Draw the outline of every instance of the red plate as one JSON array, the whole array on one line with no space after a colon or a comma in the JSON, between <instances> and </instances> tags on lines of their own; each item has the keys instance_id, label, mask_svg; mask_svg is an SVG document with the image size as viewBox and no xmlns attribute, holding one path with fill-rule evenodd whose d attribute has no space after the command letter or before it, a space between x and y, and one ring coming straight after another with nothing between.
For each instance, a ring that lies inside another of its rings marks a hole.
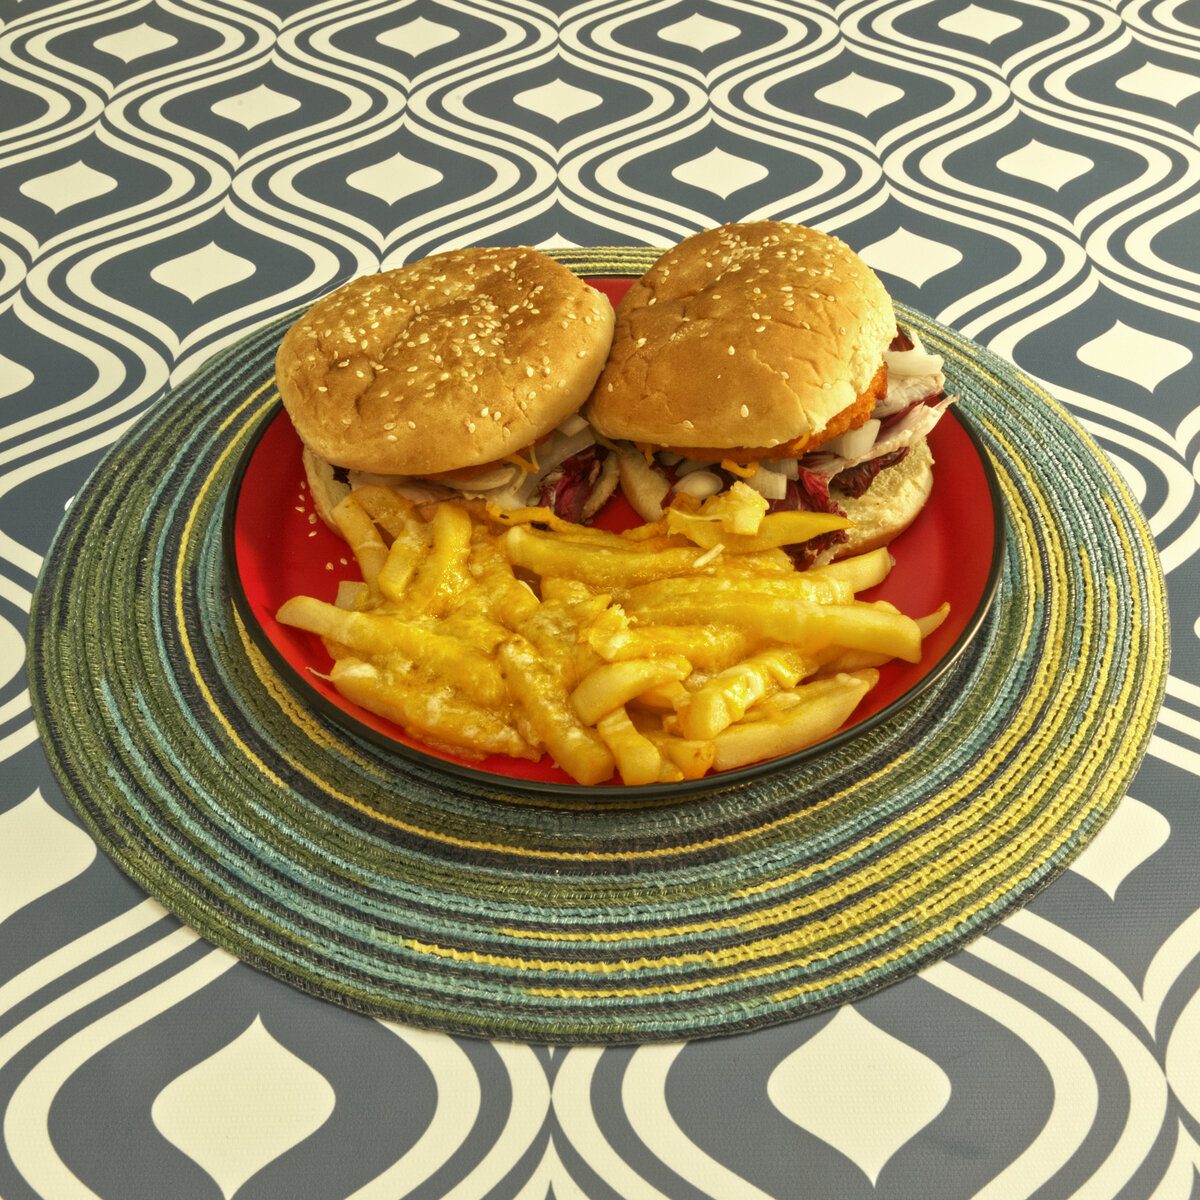
<instances>
[{"instance_id":1,"label":"red plate","mask_svg":"<svg viewBox=\"0 0 1200 1200\"><path fill-rule=\"evenodd\" d=\"M347 729L402 755L439 763L449 773L537 792L577 789L591 794L630 795L620 784L581 788L547 758L537 763L500 756L470 761L424 745L392 723L345 700L323 677L331 662L319 638L277 622L274 615L288 597L305 594L332 601L340 580L360 578L349 548L318 519L304 483L300 442L282 409L264 427L243 458L226 513L226 559L234 598L251 637L300 695ZM914 698L948 668L974 636L994 596L1003 555L1003 520L997 480L979 440L952 406L928 439L936 462L934 492L919 518L891 547L896 564L886 582L863 598L888 600L912 616L924 615L949 600L951 616L927 641L920 664L894 662L883 667L877 684L836 737L784 758L687 783L639 787L636 792L680 796L732 784L799 761L859 732ZM610 504L603 523L614 527L633 522L623 501ZM616 300L629 284L625 279L591 280Z\"/></svg>"}]
</instances>

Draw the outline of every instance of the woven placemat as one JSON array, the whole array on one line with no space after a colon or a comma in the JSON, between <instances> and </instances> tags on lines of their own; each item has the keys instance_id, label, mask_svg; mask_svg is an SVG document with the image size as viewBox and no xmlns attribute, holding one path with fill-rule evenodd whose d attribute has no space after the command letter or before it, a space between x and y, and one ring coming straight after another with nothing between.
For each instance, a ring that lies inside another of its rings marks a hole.
<instances>
[{"instance_id":1,"label":"woven placemat","mask_svg":"<svg viewBox=\"0 0 1200 1200\"><path fill-rule=\"evenodd\" d=\"M998 598L970 648L935 685L869 734L765 779L683 801L623 802L504 794L501 783L477 786L358 739L309 710L275 674L236 618L221 553L222 512L240 454L274 406L273 355L287 320L266 326L206 366L123 438L77 497L48 557L30 619L30 680L46 752L65 793L104 850L133 878L203 935L275 977L359 1011L450 1033L561 1044L685 1039L759 1028L862 996L943 956L1029 898L1078 852L1119 801L1144 752L1162 696L1168 660L1165 589L1148 528L1121 480L1071 417L1009 365L917 313L903 311L931 350L945 355L949 384L990 455L1003 491L1008 527ZM630 249L562 254L580 274L641 273L657 252Z\"/></svg>"}]
</instances>

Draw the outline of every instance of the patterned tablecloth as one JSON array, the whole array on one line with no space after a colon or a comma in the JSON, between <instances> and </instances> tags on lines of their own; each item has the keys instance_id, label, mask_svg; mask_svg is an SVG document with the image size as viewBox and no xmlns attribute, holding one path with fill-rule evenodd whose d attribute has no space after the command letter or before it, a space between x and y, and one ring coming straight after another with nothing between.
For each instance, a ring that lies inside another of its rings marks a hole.
<instances>
[{"instance_id":1,"label":"patterned tablecloth","mask_svg":"<svg viewBox=\"0 0 1200 1200\"><path fill-rule=\"evenodd\" d=\"M739 0L642 3L393 0L327 4L12 0L0 8L0 759L0 1197L148 1197L752 1198L1192 1197L1200 1165L1200 828L1194 806L1200 791L1200 364L1200 4L1169 3ZM25 675L26 629L54 531L103 457L211 357L350 277L455 245L664 246L713 223L765 217L801 221L841 235L873 265L897 299L984 346L1055 397L1113 465L1146 516L1167 582L1173 654L1164 705L1140 770L1106 824L1048 888L958 952L850 1005L715 1039L558 1048L419 1030L316 999L214 947L138 887L97 847L48 764Z\"/></svg>"}]
</instances>

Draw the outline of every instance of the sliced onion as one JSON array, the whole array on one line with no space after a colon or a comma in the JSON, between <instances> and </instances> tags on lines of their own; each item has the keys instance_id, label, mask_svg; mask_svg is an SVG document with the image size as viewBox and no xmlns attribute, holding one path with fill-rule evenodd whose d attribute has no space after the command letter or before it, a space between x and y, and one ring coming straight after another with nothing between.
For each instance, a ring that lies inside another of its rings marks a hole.
<instances>
[{"instance_id":1,"label":"sliced onion","mask_svg":"<svg viewBox=\"0 0 1200 1200\"><path fill-rule=\"evenodd\" d=\"M586 420L579 412L570 415L557 427L558 431L568 436L573 436L585 428L590 428Z\"/></svg>"},{"instance_id":2,"label":"sliced onion","mask_svg":"<svg viewBox=\"0 0 1200 1200\"><path fill-rule=\"evenodd\" d=\"M744 482L768 500L779 500L785 498L787 491L788 477L782 473L764 468L760 465L759 469L751 476L747 478Z\"/></svg>"},{"instance_id":3,"label":"sliced onion","mask_svg":"<svg viewBox=\"0 0 1200 1200\"><path fill-rule=\"evenodd\" d=\"M583 421L579 428L569 433L560 427L542 444L536 448L535 452L539 475L543 476L573 456L594 443L595 439L590 425Z\"/></svg>"},{"instance_id":4,"label":"sliced onion","mask_svg":"<svg viewBox=\"0 0 1200 1200\"><path fill-rule=\"evenodd\" d=\"M884 358L889 376L935 375L941 373L943 368L943 360L941 356L928 353L921 349L915 349L900 351L885 351Z\"/></svg>"},{"instance_id":5,"label":"sliced onion","mask_svg":"<svg viewBox=\"0 0 1200 1200\"><path fill-rule=\"evenodd\" d=\"M674 489L677 493L683 493L701 499L716 494L722 490L724 485L720 477L710 471L697 469L690 471L679 478Z\"/></svg>"},{"instance_id":6,"label":"sliced onion","mask_svg":"<svg viewBox=\"0 0 1200 1200\"><path fill-rule=\"evenodd\" d=\"M929 397L937 395L943 390L945 379L942 374L889 377L887 394L877 401L872 415L876 417L888 417Z\"/></svg>"},{"instance_id":7,"label":"sliced onion","mask_svg":"<svg viewBox=\"0 0 1200 1200\"><path fill-rule=\"evenodd\" d=\"M370 472L352 470L347 472L347 478L351 489L368 486L396 487L406 482L409 477L401 475L388 475Z\"/></svg>"},{"instance_id":8,"label":"sliced onion","mask_svg":"<svg viewBox=\"0 0 1200 1200\"><path fill-rule=\"evenodd\" d=\"M882 421L872 418L858 428L847 431L825 443L821 448L826 451L848 460L858 459L869 453L874 444Z\"/></svg>"}]
</instances>

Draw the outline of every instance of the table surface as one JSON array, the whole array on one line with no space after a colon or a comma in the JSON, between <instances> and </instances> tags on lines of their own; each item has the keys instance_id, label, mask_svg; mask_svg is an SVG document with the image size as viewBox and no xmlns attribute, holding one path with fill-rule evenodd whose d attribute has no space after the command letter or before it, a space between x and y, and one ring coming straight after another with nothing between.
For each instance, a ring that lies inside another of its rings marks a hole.
<instances>
[{"instance_id":1,"label":"table surface","mask_svg":"<svg viewBox=\"0 0 1200 1200\"><path fill-rule=\"evenodd\" d=\"M5 4L0 32L0 683L0 1197L32 1197L621 1197L1186 1198L1200 1190L1200 818L1200 490L1200 219L1200 4L928 0L895 5L769 0L628 4L471 0L305 4L48 2ZM28 701L23 636L44 554L71 499L128 426L223 346L350 278L458 244L664 245L722 221L770 217L836 231L872 264L895 296L1012 361L1071 411L1126 479L1153 529L1169 589L1174 657L1164 706L1144 764L1106 827L1055 882L993 930L921 973L847 1007L750 1034L687 1043L555 1049L417 1031L348 1012L258 973L192 933L99 853L51 774Z\"/></svg>"}]
</instances>

